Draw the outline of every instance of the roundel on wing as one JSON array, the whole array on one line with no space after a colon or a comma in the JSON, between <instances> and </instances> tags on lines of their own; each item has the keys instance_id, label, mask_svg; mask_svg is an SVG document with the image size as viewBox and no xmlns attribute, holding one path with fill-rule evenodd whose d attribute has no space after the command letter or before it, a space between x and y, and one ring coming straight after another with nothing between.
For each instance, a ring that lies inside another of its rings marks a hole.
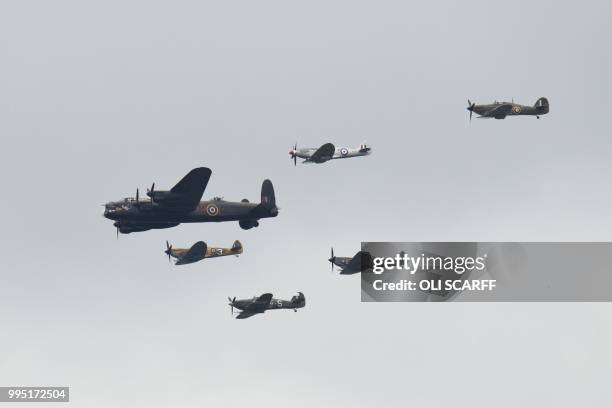
<instances>
[{"instance_id":1,"label":"roundel on wing","mask_svg":"<svg viewBox=\"0 0 612 408\"><path fill-rule=\"evenodd\" d=\"M208 206L207 204L206 211L207 215L212 216L217 216L219 213L219 209L217 205L213 204L209 204Z\"/></svg>"},{"instance_id":2,"label":"roundel on wing","mask_svg":"<svg viewBox=\"0 0 612 408\"><path fill-rule=\"evenodd\" d=\"M341 155L346 156L348 153L348 149L346 148L341 148L340 151Z\"/></svg>"}]
</instances>

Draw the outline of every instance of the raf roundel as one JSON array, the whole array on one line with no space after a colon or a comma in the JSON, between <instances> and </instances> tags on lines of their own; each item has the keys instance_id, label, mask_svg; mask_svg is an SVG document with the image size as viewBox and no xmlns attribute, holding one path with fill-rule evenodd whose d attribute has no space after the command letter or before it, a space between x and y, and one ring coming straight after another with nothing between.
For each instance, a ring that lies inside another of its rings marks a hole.
<instances>
[{"instance_id":1,"label":"raf roundel","mask_svg":"<svg viewBox=\"0 0 612 408\"><path fill-rule=\"evenodd\" d=\"M348 153L348 149L346 148L341 148L340 151L341 155L346 156Z\"/></svg>"},{"instance_id":2,"label":"raf roundel","mask_svg":"<svg viewBox=\"0 0 612 408\"><path fill-rule=\"evenodd\" d=\"M219 213L219 208L214 204L209 204L206 208L206 213L210 216L217 216Z\"/></svg>"},{"instance_id":3,"label":"raf roundel","mask_svg":"<svg viewBox=\"0 0 612 408\"><path fill-rule=\"evenodd\" d=\"M513 110L516 113L520 113L521 111L521 107L519 106L515 106L514 105Z\"/></svg>"}]
</instances>

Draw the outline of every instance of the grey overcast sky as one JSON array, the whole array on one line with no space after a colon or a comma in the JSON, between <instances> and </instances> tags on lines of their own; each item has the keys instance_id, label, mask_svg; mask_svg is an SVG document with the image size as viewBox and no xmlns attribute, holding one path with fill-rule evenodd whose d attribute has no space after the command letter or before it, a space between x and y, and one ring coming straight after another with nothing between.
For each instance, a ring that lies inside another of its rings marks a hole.
<instances>
[{"instance_id":1,"label":"grey overcast sky","mask_svg":"<svg viewBox=\"0 0 612 408\"><path fill-rule=\"evenodd\" d=\"M612 174L610 125L612 5L611 1L316 1L22 1L0 3L0 178L1 184L0 385L70 385L73 407L366 407L378 405L436 407L609 406L611 356L610 304L361 304L359 277L333 275L326 260L332 245L338 255L354 255L361 241L469 241L612 240ZM236 223L187 225L115 238L113 224L103 218L100 203L130 195L154 182L166 189L197 165L214 169L205 196L257 200L263 179L273 180L281 212L278 218L262 220L260 228L243 232ZM248 297L268 291L287 299L301 289L308 302L301 312L277 311L240 322L231 318L226 296ZM468 122L467 98L480 102L510 99L532 105L541 95L549 98L552 112L540 120L526 117ZM163 252L165 239L180 247L201 239L212 245L228 245L240 238L245 254L177 268L168 264ZM293 167L287 153L295 141L300 146L371 144L372 157Z\"/></svg>"}]
</instances>

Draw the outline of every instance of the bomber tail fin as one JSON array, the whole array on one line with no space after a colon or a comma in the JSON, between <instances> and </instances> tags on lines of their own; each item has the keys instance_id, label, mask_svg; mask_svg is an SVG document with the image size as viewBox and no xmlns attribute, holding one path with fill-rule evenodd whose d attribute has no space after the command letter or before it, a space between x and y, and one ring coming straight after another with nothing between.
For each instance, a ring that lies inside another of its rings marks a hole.
<instances>
[{"instance_id":1,"label":"bomber tail fin","mask_svg":"<svg viewBox=\"0 0 612 408\"><path fill-rule=\"evenodd\" d=\"M265 179L262 185L261 194L261 204L265 209L271 210L276 208L275 195L274 189L271 180Z\"/></svg>"},{"instance_id":2,"label":"bomber tail fin","mask_svg":"<svg viewBox=\"0 0 612 408\"><path fill-rule=\"evenodd\" d=\"M253 209L250 214L253 219L265 218L270 217L277 217L279 209L276 205L274 189L272 184L270 180L266 179L262 184L261 195L261 203L254 208ZM244 225L248 226L247 224Z\"/></svg>"}]
</instances>

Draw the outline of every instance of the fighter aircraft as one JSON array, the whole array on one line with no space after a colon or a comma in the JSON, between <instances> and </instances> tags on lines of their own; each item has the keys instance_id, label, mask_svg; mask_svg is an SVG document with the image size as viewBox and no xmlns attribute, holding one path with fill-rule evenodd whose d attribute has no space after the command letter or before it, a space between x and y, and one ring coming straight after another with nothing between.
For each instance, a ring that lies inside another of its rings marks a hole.
<instances>
[{"instance_id":1,"label":"fighter aircraft","mask_svg":"<svg viewBox=\"0 0 612 408\"><path fill-rule=\"evenodd\" d=\"M114 225L117 229L117 234L145 231L152 229L161 229L173 227L183 223L238 221L241 228L247 230L259 225L258 219L276 217L279 210L276 205L273 186L270 180L265 180L262 185L261 192L261 203L251 203L246 198L239 202L230 202L217 197L209 201L200 201L212 172L209 168L201 167L192 170L169 191L161 191L155 190L155 182L147 193L149 200L140 200L138 188L135 198L127 198L105 204L104 217L115 221Z\"/></svg>"},{"instance_id":2,"label":"fighter aircraft","mask_svg":"<svg viewBox=\"0 0 612 408\"><path fill-rule=\"evenodd\" d=\"M470 123L471 121L473 112L474 113L478 114L480 118L486 118L505 119L506 116L528 115L535 116L539 119L541 115L549 113L549 103L546 97L542 97L535 102L534 106L530 106L515 104L514 101L510 102L501 102L495 101L493 104L477 105L468 99L468 105L467 109L470 113Z\"/></svg>"},{"instance_id":3,"label":"fighter aircraft","mask_svg":"<svg viewBox=\"0 0 612 408\"><path fill-rule=\"evenodd\" d=\"M208 258L219 257L233 255L237 256L243 252L243 248L240 241L236 240L231 248L212 247L208 247L206 243L202 241L198 241L190 248L174 248L166 240L166 251L164 251L168 256L168 260L170 261L172 256L177 259L174 265L182 265L197 262L203 259Z\"/></svg>"},{"instance_id":4,"label":"fighter aircraft","mask_svg":"<svg viewBox=\"0 0 612 408\"><path fill-rule=\"evenodd\" d=\"M340 274L346 275L359 273L366 269L371 268L373 263L372 258L369 252L360 251L352 257L338 257L334 255L334 251L332 246L331 251L331 256L328 260L331 264L332 273L334 269L334 265L340 267Z\"/></svg>"},{"instance_id":5,"label":"fighter aircraft","mask_svg":"<svg viewBox=\"0 0 612 408\"><path fill-rule=\"evenodd\" d=\"M305 305L305 297L302 292L298 292L298 295L292 297L290 301L277 299L274 299L272 293L266 293L258 297L256 296L251 299L246 299L236 300L236 296L233 299L228 297L229 305L233 316L235 308L242 311L235 317L238 319L244 319L257 314L263 313L267 310L276 309L293 309L296 313L298 308L303 308Z\"/></svg>"},{"instance_id":6,"label":"fighter aircraft","mask_svg":"<svg viewBox=\"0 0 612 408\"><path fill-rule=\"evenodd\" d=\"M331 143L326 143L318 148L303 148L297 149L297 142L289 153L294 162L294 166L297 165L297 158L305 159L302 163L323 163L332 159L339 159L370 155L371 151L371 148L364 144L360 145L359 148L349 148L343 147L337 148Z\"/></svg>"}]
</instances>

